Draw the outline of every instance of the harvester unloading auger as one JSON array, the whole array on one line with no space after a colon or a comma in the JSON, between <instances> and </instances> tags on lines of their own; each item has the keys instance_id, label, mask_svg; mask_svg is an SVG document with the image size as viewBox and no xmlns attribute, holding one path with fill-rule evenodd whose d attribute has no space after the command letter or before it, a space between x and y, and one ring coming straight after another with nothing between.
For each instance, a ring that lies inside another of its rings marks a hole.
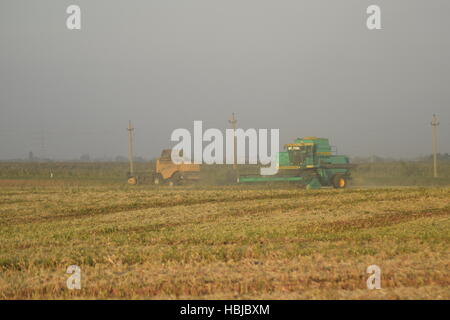
<instances>
[{"instance_id":1,"label":"harvester unloading auger","mask_svg":"<svg viewBox=\"0 0 450 320\"><path fill-rule=\"evenodd\" d=\"M279 169L277 174L268 176L254 175L240 175L238 179L238 183L273 182L296 182L304 186L308 189L316 189L325 186L332 186L335 188L346 188L350 177L350 169L355 166L350 164L347 156L333 154L329 141L325 138L307 137L296 139L294 143L285 145L285 152L278 152L278 163Z\"/></svg>"}]
</instances>

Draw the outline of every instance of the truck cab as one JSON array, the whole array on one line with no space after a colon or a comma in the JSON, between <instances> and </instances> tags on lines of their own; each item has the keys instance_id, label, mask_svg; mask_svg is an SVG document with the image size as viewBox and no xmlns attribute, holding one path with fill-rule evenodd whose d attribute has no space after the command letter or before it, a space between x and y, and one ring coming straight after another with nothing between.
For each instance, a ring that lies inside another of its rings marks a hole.
<instances>
[{"instance_id":1,"label":"truck cab","mask_svg":"<svg viewBox=\"0 0 450 320\"><path fill-rule=\"evenodd\" d=\"M155 168L154 179L153 180L154 184L164 184L175 185L182 184L183 182L194 181L198 181L200 172L200 167L198 164L186 163L177 164L173 163L171 156L172 150L170 149L164 149L161 154L161 156L156 162ZM180 154L181 158L183 155L181 152Z\"/></svg>"}]
</instances>

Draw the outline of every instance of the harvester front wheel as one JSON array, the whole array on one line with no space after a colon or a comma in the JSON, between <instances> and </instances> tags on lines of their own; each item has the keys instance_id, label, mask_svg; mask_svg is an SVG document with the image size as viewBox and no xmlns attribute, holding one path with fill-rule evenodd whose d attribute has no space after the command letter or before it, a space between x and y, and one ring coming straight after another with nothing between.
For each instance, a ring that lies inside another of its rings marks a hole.
<instances>
[{"instance_id":1,"label":"harvester front wheel","mask_svg":"<svg viewBox=\"0 0 450 320\"><path fill-rule=\"evenodd\" d=\"M333 179L333 184L334 188L341 189L342 189L347 187L348 182L346 177L341 175L336 175Z\"/></svg>"}]
</instances>

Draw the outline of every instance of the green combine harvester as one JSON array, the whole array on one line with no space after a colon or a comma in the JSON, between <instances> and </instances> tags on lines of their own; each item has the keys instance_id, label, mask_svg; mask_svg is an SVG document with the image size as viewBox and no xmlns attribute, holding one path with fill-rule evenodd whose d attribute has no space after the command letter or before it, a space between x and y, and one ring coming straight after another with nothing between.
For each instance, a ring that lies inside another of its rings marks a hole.
<instances>
[{"instance_id":1,"label":"green combine harvester","mask_svg":"<svg viewBox=\"0 0 450 320\"><path fill-rule=\"evenodd\" d=\"M285 145L285 152L278 152L278 165L279 169L277 174L269 176L253 175L240 175L237 182L242 183L273 182L295 182L309 189L317 189L326 186L332 186L335 188L346 188L350 177L350 169L355 166L350 164L347 156L333 154L329 141L327 138L306 137L297 139L293 143Z\"/></svg>"}]
</instances>

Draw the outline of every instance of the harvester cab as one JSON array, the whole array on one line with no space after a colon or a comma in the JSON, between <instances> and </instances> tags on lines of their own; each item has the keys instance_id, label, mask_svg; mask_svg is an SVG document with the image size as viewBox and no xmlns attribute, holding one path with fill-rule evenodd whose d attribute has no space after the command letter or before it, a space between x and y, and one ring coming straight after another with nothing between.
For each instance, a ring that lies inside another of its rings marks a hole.
<instances>
[{"instance_id":1,"label":"harvester cab","mask_svg":"<svg viewBox=\"0 0 450 320\"><path fill-rule=\"evenodd\" d=\"M313 165L314 161L314 146L312 145L288 145L290 146L285 146L286 151L287 150L290 163L305 167L309 165Z\"/></svg>"}]
</instances>

